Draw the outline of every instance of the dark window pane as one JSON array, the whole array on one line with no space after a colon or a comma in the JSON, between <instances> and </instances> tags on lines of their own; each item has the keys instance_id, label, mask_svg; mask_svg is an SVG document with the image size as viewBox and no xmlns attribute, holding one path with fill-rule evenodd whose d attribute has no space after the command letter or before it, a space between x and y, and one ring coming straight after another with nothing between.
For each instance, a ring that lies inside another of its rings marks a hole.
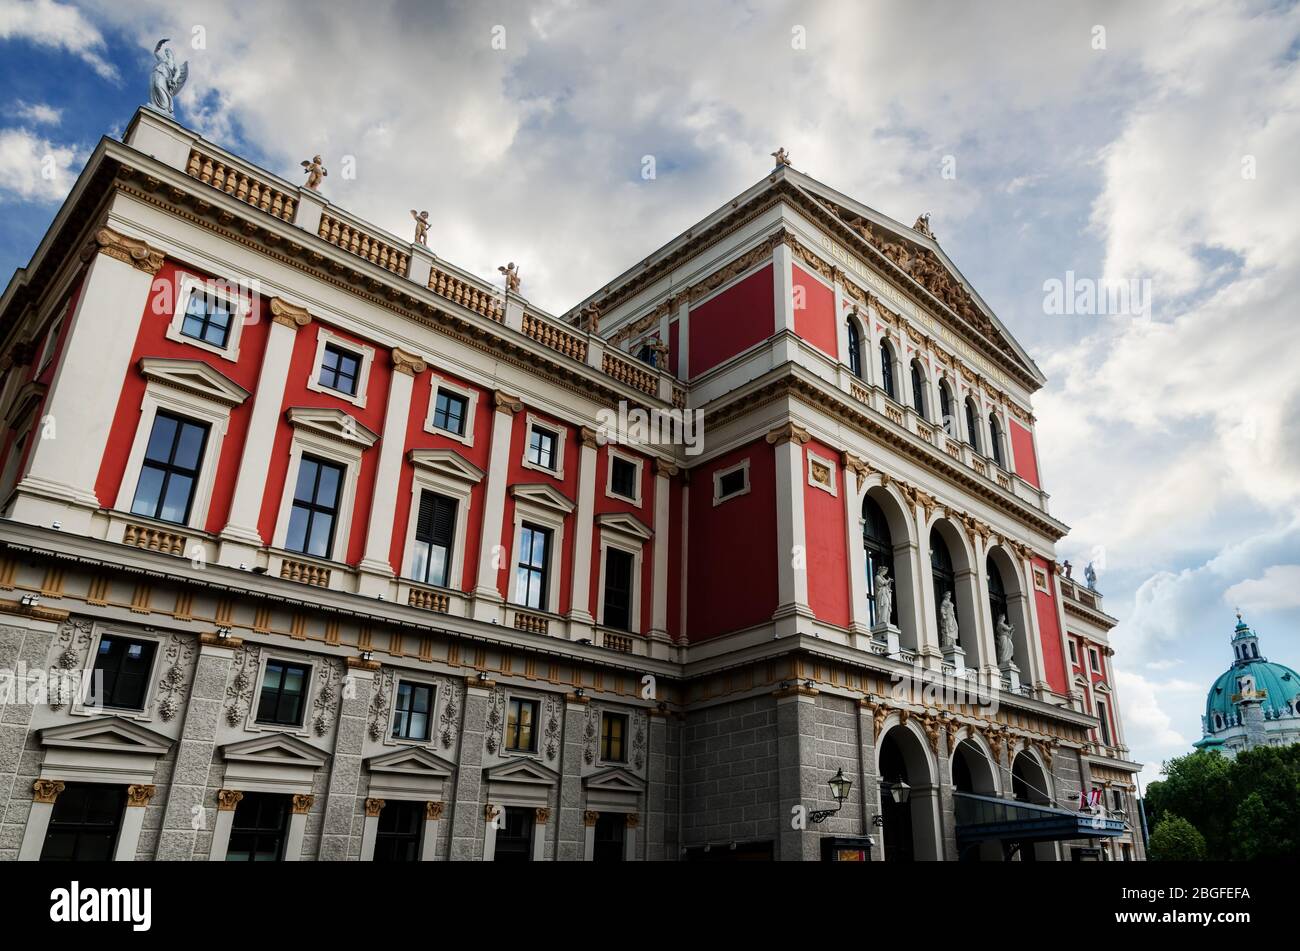
<instances>
[{"instance_id":1,"label":"dark window pane","mask_svg":"<svg viewBox=\"0 0 1300 951\"><path fill-rule=\"evenodd\" d=\"M625 861L624 848L626 824L626 816L620 813L600 812L594 830L594 841L593 860L598 862Z\"/></svg>"},{"instance_id":2,"label":"dark window pane","mask_svg":"<svg viewBox=\"0 0 1300 951\"><path fill-rule=\"evenodd\" d=\"M425 808L423 802L387 800L379 815L376 830L374 861L385 862L413 862L419 859L421 835L423 829Z\"/></svg>"},{"instance_id":3,"label":"dark window pane","mask_svg":"<svg viewBox=\"0 0 1300 951\"><path fill-rule=\"evenodd\" d=\"M245 793L235 809L226 857L226 861L282 861L290 813L289 796L280 794L256 793Z\"/></svg>"},{"instance_id":4,"label":"dark window pane","mask_svg":"<svg viewBox=\"0 0 1300 951\"><path fill-rule=\"evenodd\" d=\"M632 574L634 563L634 557L631 553L615 548L607 548L606 554L603 622L605 626L626 630L630 630Z\"/></svg>"},{"instance_id":5,"label":"dark window pane","mask_svg":"<svg viewBox=\"0 0 1300 951\"><path fill-rule=\"evenodd\" d=\"M182 524L188 520L207 435L207 426L159 411L154 420L131 508L132 513Z\"/></svg>"},{"instance_id":6,"label":"dark window pane","mask_svg":"<svg viewBox=\"0 0 1300 951\"><path fill-rule=\"evenodd\" d=\"M502 827L497 831L495 843L494 862L527 862L532 860L532 843L535 826L535 812L533 808L505 807Z\"/></svg>"},{"instance_id":7,"label":"dark window pane","mask_svg":"<svg viewBox=\"0 0 1300 951\"><path fill-rule=\"evenodd\" d=\"M154 642L132 640L115 635L104 635L100 641L93 673L95 677L91 695L92 705L138 710L143 709L156 646Z\"/></svg>"},{"instance_id":8,"label":"dark window pane","mask_svg":"<svg viewBox=\"0 0 1300 951\"><path fill-rule=\"evenodd\" d=\"M612 491L616 494L631 499L636 498L636 482L637 466L633 463L617 457L611 457L611 464L612 470L611 475Z\"/></svg>"},{"instance_id":9,"label":"dark window pane","mask_svg":"<svg viewBox=\"0 0 1300 951\"><path fill-rule=\"evenodd\" d=\"M508 750L519 752L532 752L536 750L534 730L538 706L537 701L517 698L512 698L509 703L507 715L506 738L506 746Z\"/></svg>"},{"instance_id":10,"label":"dark window pane","mask_svg":"<svg viewBox=\"0 0 1300 951\"><path fill-rule=\"evenodd\" d=\"M724 497L738 493L745 489L747 473L745 469L741 468L722 475L719 480L719 497Z\"/></svg>"},{"instance_id":11,"label":"dark window pane","mask_svg":"<svg viewBox=\"0 0 1300 951\"><path fill-rule=\"evenodd\" d=\"M434 418L435 427L460 435L464 435L465 416L467 407L467 402L465 398L455 394L440 390L437 397Z\"/></svg>"},{"instance_id":12,"label":"dark window pane","mask_svg":"<svg viewBox=\"0 0 1300 951\"><path fill-rule=\"evenodd\" d=\"M281 725L297 726L301 724L303 698L307 684L309 673L307 666L272 660L267 663L260 696L257 717L257 722Z\"/></svg>"},{"instance_id":13,"label":"dark window pane","mask_svg":"<svg viewBox=\"0 0 1300 951\"><path fill-rule=\"evenodd\" d=\"M332 552L333 533L340 489L344 473L343 466L306 456L302 456L285 543L287 549L329 559Z\"/></svg>"},{"instance_id":14,"label":"dark window pane","mask_svg":"<svg viewBox=\"0 0 1300 951\"><path fill-rule=\"evenodd\" d=\"M56 799L51 812L41 856L41 861L112 861L125 805L125 786L69 783Z\"/></svg>"}]
</instances>

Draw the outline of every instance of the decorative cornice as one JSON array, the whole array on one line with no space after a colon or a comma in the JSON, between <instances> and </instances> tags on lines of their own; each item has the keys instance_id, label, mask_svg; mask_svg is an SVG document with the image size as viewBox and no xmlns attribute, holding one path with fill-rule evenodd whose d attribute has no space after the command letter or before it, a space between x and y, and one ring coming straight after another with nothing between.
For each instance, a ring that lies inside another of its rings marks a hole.
<instances>
[{"instance_id":1,"label":"decorative cornice","mask_svg":"<svg viewBox=\"0 0 1300 951\"><path fill-rule=\"evenodd\" d=\"M519 413L524 409L524 405L519 397L505 393L506 392L497 389L494 393L494 407L497 412L504 412L513 415Z\"/></svg>"},{"instance_id":2,"label":"decorative cornice","mask_svg":"<svg viewBox=\"0 0 1300 951\"><path fill-rule=\"evenodd\" d=\"M416 355L410 354L398 348L393 348L391 355L394 371L410 376L414 376L424 371L428 365L423 359Z\"/></svg>"},{"instance_id":3,"label":"decorative cornice","mask_svg":"<svg viewBox=\"0 0 1300 951\"><path fill-rule=\"evenodd\" d=\"M306 308L292 304L279 297L272 297L269 306L272 316L272 322L295 330L300 327L306 326L311 322L312 317Z\"/></svg>"},{"instance_id":4,"label":"decorative cornice","mask_svg":"<svg viewBox=\"0 0 1300 951\"><path fill-rule=\"evenodd\" d=\"M66 620L70 616L68 611L56 609L23 606L20 601L13 601L0 599L0 614L10 614L40 620L55 622Z\"/></svg>"},{"instance_id":5,"label":"decorative cornice","mask_svg":"<svg viewBox=\"0 0 1300 951\"><path fill-rule=\"evenodd\" d=\"M152 276L157 274L164 262L164 253L152 247L142 240L133 238L107 227L101 227L95 233L91 242L83 252L83 260L88 260L96 253L102 253L114 259L130 265Z\"/></svg>"},{"instance_id":6,"label":"decorative cornice","mask_svg":"<svg viewBox=\"0 0 1300 951\"><path fill-rule=\"evenodd\" d=\"M54 804L58 796L63 792L66 787L65 783L57 780L43 779L37 779L33 784L33 803Z\"/></svg>"}]
</instances>

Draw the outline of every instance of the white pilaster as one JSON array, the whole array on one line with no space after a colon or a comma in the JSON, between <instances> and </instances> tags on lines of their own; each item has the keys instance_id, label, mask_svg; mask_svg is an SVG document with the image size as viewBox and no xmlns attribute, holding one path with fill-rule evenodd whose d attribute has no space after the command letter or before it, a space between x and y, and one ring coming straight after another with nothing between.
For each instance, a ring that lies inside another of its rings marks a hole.
<instances>
[{"instance_id":1,"label":"white pilaster","mask_svg":"<svg viewBox=\"0 0 1300 951\"><path fill-rule=\"evenodd\" d=\"M987 677L997 678L997 656L996 639L994 627L996 620L989 616L991 612L986 550L984 536L976 532L972 532L972 541L975 560L976 596L976 621L981 665L981 669Z\"/></svg>"},{"instance_id":2,"label":"white pilaster","mask_svg":"<svg viewBox=\"0 0 1300 951\"><path fill-rule=\"evenodd\" d=\"M426 365L422 359L395 348L392 352L393 369L379 450L377 471L358 586L358 593L370 596L389 595L394 572L390 558L398 485L401 474L412 392L415 376L425 371Z\"/></svg>"},{"instance_id":3,"label":"white pilaster","mask_svg":"<svg viewBox=\"0 0 1300 951\"><path fill-rule=\"evenodd\" d=\"M848 452L843 452L842 459L845 488L844 492L846 541L848 581L850 594L850 627L854 633L869 637L871 624L869 608L867 572L865 550L863 546L863 521L859 501L859 491L857 481L863 465L862 461L854 459Z\"/></svg>"},{"instance_id":4,"label":"white pilaster","mask_svg":"<svg viewBox=\"0 0 1300 951\"><path fill-rule=\"evenodd\" d=\"M589 427L581 427L580 435L579 476L578 475L573 578L569 629L571 639L577 640L591 637L591 630L594 620L591 610L590 584L594 525L594 501L596 493L597 432Z\"/></svg>"},{"instance_id":5,"label":"white pilaster","mask_svg":"<svg viewBox=\"0 0 1300 951\"><path fill-rule=\"evenodd\" d=\"M794 334L795 328L795 315L793 295L793 279L791 249L786 243L778 243L773 252L773 285L775 317L774 333L779 333L784 330Z\"/></svg>"},{"instance_id":6,"label":"white pilaster","mask_svg":"<svg viewBox=\"0 0 1300 951\"><path fill-rule=\"evenodd\" d=\"M284 850L283 861L288 862L302 861L302 850L308 813L314 800L314 796L303 794L293 796L291 811Z\"/></svg>"},{"instance_id":7,"label":"white pilaster","mask_svg":"<svg viewBox=\"0 0 1300 951\"><path fill-rule=\"evenodd\" d=\"M655 481L654 538L653 545L654 557L652 573L652 598L650 638L667 642L668 576L670 517L670 477L677 474L677 467L656 458L655 463Z\"/></svg>"},{"instance_id":8,"label":"white pilaster","mask_svg":"<svg viewBox=\"0 0 1300 951\"><path fill-rule=\"evenodd\" d=\"M122 821L114 851L113 861L134 861L136 856L147 807L156 790L156 786L150 785L134 784L127 787L127 803L123 813Z\"/></svg>"},{"instance_id":9,"label":"white pilaster","mask_svg":"<svg viewBox=\"0 0 1300 951\"><path fill-rule=\"evenodd\" d=\"M929 515L924 506L918 502L911 507L917 530L916 560L913 566L914 575L920 583L915 586L921 596L917 619L918 650L931 666L938 667L942 654L939 645L939 636L936 612L936 594L930 560L931 556Z\"/></svg>"},{"instance_id":10,"label":"white pilaster","mask_svg":"<svg viewBox=\"0 0 1300 951\"><path fill-rule=\"evenodd\" d=\"M774 446L776 478L778 589L778 605L773 617L778 621L777 634L789 634L797 632L799 617L813 617L808 602L804 492L804 445L811 438L806 431L791 421L785 423L768 433L766 441Z\"/></svg>"},{"instance_id":11,"label":"white pilaster","mask_svg":"<svg viewBox=\"0 0 1300 951\"><path fill-rule=\"evenodd\" d=\"M42 853L50 819L56 799L66 786L62 781L43 779L33 783L33 798L18 855L20 861L38 861Z\"/></svg>"},{"instance_id":12,"label":"white pilaster","mask_svg":"<svg viewBox=\"0 0 1300 951\"><path fill-rule=\"evenodd\" d=\"M307 310L273 297L269 303L271 320L242 456L236 480L228 521L221 534L220 563L232 567L244 562L251 565L256 552L264 543L258 528L267 474L270 470L276 432L279 424L287 376L298 329L310 323L311 318Z\"/></svg>"},{"instance_id":13,"label":"white pilaster","mask_svg":"<svg viewBox=\"0 0 1300 951\"><path fill-rule=\"evenodd\" d=\"M209 861L226 861L230 837L236 808L243 795L241 791L223 789L217 793L218 807L209 854Z\"/></svg>"},{"instance_id":14,"label":"white pilaster","mask_svg":"<svg viewBox=\"0 0 1300 951\"><path fill-rule=\"evenodd\" d=\"M690 344L689 327L690 299L688 295L683 294L678 303L678 371L677 376L682 380L689 380L689 348Z\"/></svg>"},{"instance_id":15,"label":"white pilaster","mask_svg":"<svg viewBox=\"0 0 1300 951\"><path fill-rule=\"evenodd\" d=\"M444 802L426 802L426 815L421 843L421 850L420 861L437 861L437 847L440 822L444 812Z\"/></svg>"},{"instance_id":16,"label":"white pilaster","mask_svg":"<svg viewBox=\"0 0 1300 951\"><path fill-rule=\"evenodd\" d=\"M497 390L494 394L494 416L479 554L479 562L474 593L474 618L484 621L499 620L500 606L504 600L498 588L498 567L506 557L501 550L501 535L504 516L506 485L508 477L510 448L515 414L524 408L522 402L516 397Z\"/></svg>"}]
</instances>

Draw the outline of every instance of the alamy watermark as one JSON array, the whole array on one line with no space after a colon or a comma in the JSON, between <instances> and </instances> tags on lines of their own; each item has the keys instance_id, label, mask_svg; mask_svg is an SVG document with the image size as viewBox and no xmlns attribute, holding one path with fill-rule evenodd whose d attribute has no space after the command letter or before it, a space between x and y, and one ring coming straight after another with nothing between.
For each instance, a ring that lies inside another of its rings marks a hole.
<instances>
[{"instance_id":1,"label":"alamy watermark","mask_svg":"<svg viewBox=\"0 0 1300 951\"><path fill-rule=\"evenodd\" d=\"M1127 316L1150 319L1152 306L1152 282L1150 278L1132 279L1099 279L1076 276L1075 271L1067 270L1064 279L1052 278L1043 282L1044 313L1050 315L1107 316Z\"/></svg>"},{"instance_id":2,"label":"alamy watermark","mask_svg":"<svg viewBox=\"0 0 1300 951\"><path fill-rule=\"evenodd\" d=\"M597 441L602 445L610 443L633 445L681 445L688 456L698 456L704 449L703 414L702 410L645 408L630 405L625 401L620 401L617 409L603 408L597 411Z\"/></svg>"}]
</instances>

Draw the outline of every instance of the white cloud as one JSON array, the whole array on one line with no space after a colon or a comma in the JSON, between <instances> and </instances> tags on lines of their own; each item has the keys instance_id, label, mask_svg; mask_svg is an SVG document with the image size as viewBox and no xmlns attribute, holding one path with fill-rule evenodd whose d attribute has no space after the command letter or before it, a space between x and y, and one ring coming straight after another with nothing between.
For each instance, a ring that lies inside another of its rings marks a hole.
<instances>
[{"instance_id":1,"label":"white cloud","mask_svg":"<svg viewBox=\"0 0 1300 951\"><path fill-rule=\"evenodd\" d=\"M1270 565L1261 577L1244 580L1230 587L1224 594L1223 602L1241 607L1246 612L1261 612L1300 608L1300 564Z\"/></svg>"},{"instance_id":2,"label":"white cloud","mask_svg":"<svg viewBox=\"0 0 1300 951\"><path fill-rule=\"evenodd\" d=\"M1189 735L1174 725L1175 721L1162 705L1161 698L1168 702L1167 686L1133 673L1121 670L1116 673L1118 701L1127 745L1138 753L1144 764L1142 775L1144 785L1158 778L1162 761L1191 752ZM1199 730L1191 737L1198 738Z\"/></svg>"},{"instance_id":3,"label":"white cloud","mask_svg":"<svg viewBox=\"0 0 1300 951\"><path fill-rule=\"evenodd\" d=\"M55 144L44 138L22 129L0 129L0 199L52 202L61 200L71 187L86 155L74 147Z\"/></svg>"},{"instance_id":4,"label":"white cloud","mask_svg":"<svg viewBox=\"0 0 1300 951\"><path fill-rule=\"evenodd\" d=\"M76 7L47 0L0 0L0 39L24 39L41 45L65 50L77 56L88 64L104 79L115 80L118 76L116 68L103 57L107 46L100 31L86 19Z\"/></svg>"},{"instance_id":5,"label":"white cloud","mask_svg":"<svg viewBox=\"0 0 1300 951\"><path fill-rule=\"evenodd\" d=\"M63 111L43 103L29 103L18 101L12 111L12 115L21 120L35 124L56 125L61 121Z\"/></svg>"}]
</instances>

